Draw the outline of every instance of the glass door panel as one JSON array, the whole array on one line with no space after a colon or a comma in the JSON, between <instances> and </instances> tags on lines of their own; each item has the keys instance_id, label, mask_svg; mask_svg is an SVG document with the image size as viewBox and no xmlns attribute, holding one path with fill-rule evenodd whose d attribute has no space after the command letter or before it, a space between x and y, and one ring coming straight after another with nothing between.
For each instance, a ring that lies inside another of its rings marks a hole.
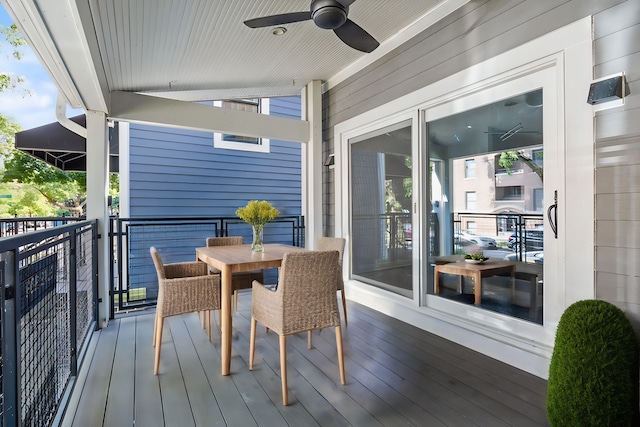
<instances>
[{"instance_id":1,"label":"glass door panel","mask_svg":"<svg viewBox=\"0 0 640 427\"><path fill-rule=\"evenodd\" d=\"M432 279L426 292L465 304L474 304L482 308L542 324L542 293L544 254L543 207L543 119L542 88L426 123L430 157L430 187L431 209L429 221L429 275ZM478 260L464 260L470 256Z\"/></svg>"},{"instance_id":2,"label":"glass door panel","mask_svg":"<svg viewBox=\"0 0 640 427\"><path fill-rule=\"evenodd\" d=\"M352 267L351 276L359 281L409 297L413 297L412 253L413 247L412 208L413 201L412 186L411 121L409 120L350 140L351 184L351 241Z\"/></svg>"}]
</instances>

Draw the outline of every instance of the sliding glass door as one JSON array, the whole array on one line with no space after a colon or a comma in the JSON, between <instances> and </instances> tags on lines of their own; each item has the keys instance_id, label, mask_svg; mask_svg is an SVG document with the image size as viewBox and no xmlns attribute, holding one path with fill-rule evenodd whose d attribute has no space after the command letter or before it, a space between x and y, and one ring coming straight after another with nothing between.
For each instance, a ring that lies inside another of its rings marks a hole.
<instances>
[{"instance_id":1,"label":"sliding glass door","mask_svg":"<svg viewBox=\"0 0 640 427\"><path fill-rule=\"evenodd\" d=\"M412 136L411 121L408 120L349 140L350 147L351 193L351 236L352 278L371 285L385 289L410 298L413 298L413 283L412 262L413 240L412 208L413 200L411 140Z\"/></svg>"},{"instance_id":2,"label":"sliding glass door","mask_svg":"<svg viewBox=\"0 0 640 427\"><path fill-rule=\"evenodd\" d=\"M430 159L430 190L431 208L429 225L430 235L439 237L429 248L429 274L431 281L427 293L464 304L472 304L478 307L539 324L543 322L544 300L543 296L545 247L544 162L543 89L538 88L439 118L424 121Z\"/></svg>"}]
</instances>

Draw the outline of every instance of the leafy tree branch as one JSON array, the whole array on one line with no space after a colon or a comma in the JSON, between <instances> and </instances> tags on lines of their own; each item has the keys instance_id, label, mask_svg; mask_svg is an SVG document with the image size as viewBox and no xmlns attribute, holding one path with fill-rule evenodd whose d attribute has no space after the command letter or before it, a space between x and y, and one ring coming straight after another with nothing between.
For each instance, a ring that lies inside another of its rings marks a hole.
<instances>
[{"instance_id":1,"label":"leafy tree branch","mask_svg":"<svg viewBox=\"0 0 640 427\"><path fill-rule=\"evenodd\" d=\"M525 164L534 172L539 176L543 183L543 167L539 165L532 159L523 154L521 151L510 151L501 153L498 164L507 170L507 174L511 175L513 165L516 161L520 161Z\"/></svg>"}]
</instances>

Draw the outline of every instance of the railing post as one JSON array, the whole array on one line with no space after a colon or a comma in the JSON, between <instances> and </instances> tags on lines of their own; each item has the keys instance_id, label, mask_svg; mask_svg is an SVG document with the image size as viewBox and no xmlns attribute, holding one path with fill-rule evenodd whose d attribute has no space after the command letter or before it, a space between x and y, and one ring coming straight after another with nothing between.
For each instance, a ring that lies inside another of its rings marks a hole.
<instances>
[{"instance_id":1,"label":"railing post","mask_svg":"<svg viewBox=\"0 0 640 427\"><path fill-rule=\"evenodd\" d=\"M8 251L0 255L0 264L2 272L2 330L3 335L2 344L2 383L4 395L2 405L2 421L4 426L17 426L21 424L20 380L20 324L19 320L20 312L20 305L15 302L19 300L20 292L17 273L19 269L15 251Z\"/></svg>"},{"instance_id":2,"label":"railing post","mask_svg":"<svg viewBox=\"0 0 640 427\"><path fill-rule=\"evenodd\" d=\"M77 358L78 354L77 335L77 306L76 302L77 296L77 257L76 253L77 247L77 238L76 229L70 231L69 242L70 246L69 257L69 294L68 298L69 302L70 339L70 371L71 376L77 376Z\"/></svg>"},{"instance_id":3,"label":"railing post","mask_svg":"<svg viewBox=\"0 0 640 427\"><path fill-rule=\"evenodd\" d=\"M114 241L115 237L114 228L114 221L118 221L118 217L110 217L109 220L109 272L110 270L109 278L109 288L110 308L109 319L111 320L115 318L114 295L115 286L114 279L114 262L116 258L116 254L114 252Z\"/></svg>"},{"instance_id":4,"label":"railing post","mask_svg":"<svg viewBox=\"0 0 640 427\"><path fill-rule=\"evenodd\" d=\"M115 295L118 294L118 309L121 310L122 308L122 290L123 270L124 256L127 255L123 253L123 243L122 245L123 233L122 229L123 219L118 217L117 222L117 240L118 272L118 284L117 289L114 289L111 296L112 302L112 309L114 309L115 303ZM127 269L129 264L127 260Z\"/></svg>"},{"instance_id":5,"label":"railing post","mask_svg":"<svg viewBox=\"0 0 640 427\"><path fill-rule=\"evenodd\" d=\"M100 301L99 288L99 278L98 267L99 263L98 256L98 236L99 232L98 227L98 221L94 220L92 224L92 270L93 284L94 306L95 329L96 331L100 329L99 305Z\"/></svg>"}]
</instances>

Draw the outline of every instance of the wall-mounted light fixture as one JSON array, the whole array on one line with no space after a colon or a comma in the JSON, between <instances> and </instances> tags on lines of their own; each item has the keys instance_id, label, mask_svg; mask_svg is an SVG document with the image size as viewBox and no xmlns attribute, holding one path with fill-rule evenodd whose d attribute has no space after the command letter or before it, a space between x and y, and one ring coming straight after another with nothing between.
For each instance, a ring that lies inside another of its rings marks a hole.
<instances>
[{"instance_id":1,"label":"wall-mounted light fixture","mask_svg":"<svg viewBox=\"0 0 640 427\"><path fill-rule=\"evenodd\" d=\"M590 85L587 102L592 105L594 105L622 99L631 93L625 78L624 73L613 77L609 77L595 81Z\"/></svg>"},{"instance_id":2,"label":"wall-mounted light fixture","mask_svg":"<svg viewBox=\"0 0 640 427\"><path fill-rule=\"evenodd\" d=\"M329 167L330 169L334 167L335 161L334 154L330 154L325 160L324 162L324 166Z\"/></svg>"}]
</instances>

